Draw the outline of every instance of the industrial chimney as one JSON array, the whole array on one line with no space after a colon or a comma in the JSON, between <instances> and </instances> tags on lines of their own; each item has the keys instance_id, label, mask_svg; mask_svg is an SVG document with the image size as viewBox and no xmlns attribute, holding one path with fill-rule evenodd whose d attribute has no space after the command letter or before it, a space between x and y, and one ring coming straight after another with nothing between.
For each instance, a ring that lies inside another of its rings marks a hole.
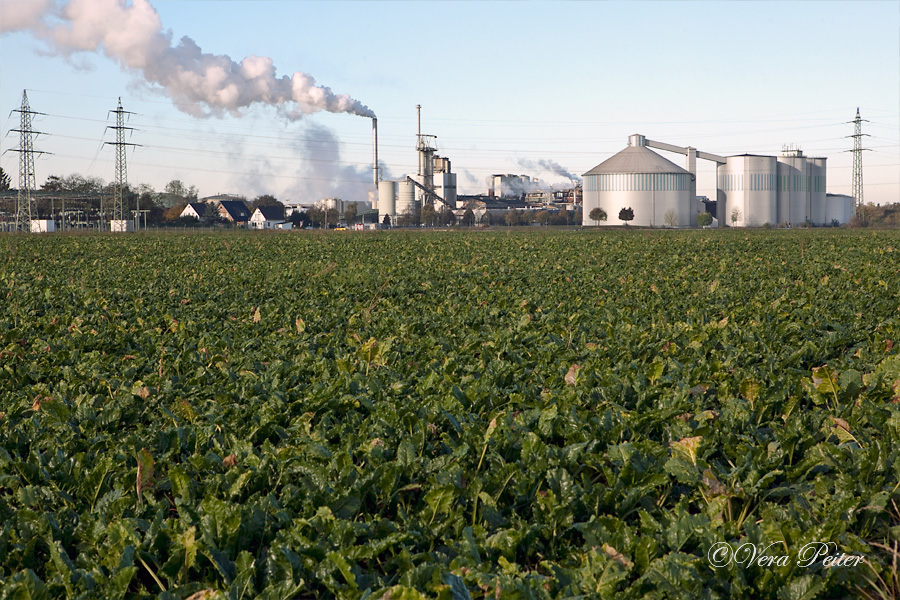
<instances>
[{"instance_id":1,"label":"industrial chimney","mask_svg":"<svg viewBox=\"0 0 900 600\"><path fill-rule=\"evenodd\" d=\"M373 117L372 119L373 133L373 183L377 190L379 180L378 159L378 149L377 126L377 118Z\"/></svg>"}]
</instances>

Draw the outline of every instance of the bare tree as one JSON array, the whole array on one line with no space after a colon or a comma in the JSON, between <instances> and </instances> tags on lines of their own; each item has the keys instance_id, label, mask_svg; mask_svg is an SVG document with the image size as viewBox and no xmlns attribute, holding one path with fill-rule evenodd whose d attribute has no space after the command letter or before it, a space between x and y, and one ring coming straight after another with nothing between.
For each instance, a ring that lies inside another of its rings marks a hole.
<instances>
[{"instance_id":1,"label":"bare tree","mask_svg":"<svg viewBox=\"0 0 900 600\"><path fill-rule=\"evenodd\" d=\"M664 222L670 227L674 228L678 226L678 216L677 212L673 209L669 209L664 216Z\"/></svg>"}]
</instances>

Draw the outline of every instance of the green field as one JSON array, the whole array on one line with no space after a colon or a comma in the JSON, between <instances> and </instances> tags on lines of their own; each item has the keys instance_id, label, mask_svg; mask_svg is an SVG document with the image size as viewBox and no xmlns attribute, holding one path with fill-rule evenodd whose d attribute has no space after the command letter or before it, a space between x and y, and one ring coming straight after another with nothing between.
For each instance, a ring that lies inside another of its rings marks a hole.
<instances>
[{"instance_id":1,"label":"green field","mask_svg":"<svg viewBox=\"0 0 900 600\"><path fill-rule=\"evenodd\" d=\"M900 275L900 232L890 231L511 231L239 233L0 237L0 598L185 598L208 589L203 598L612 598L897 598L900 588L892 550L900 537ZM708 553L722 542L789 558L784 565L738 560L715 569ZM831 556L864 556L857 565L797 564L804 546L826 542Z\"/></svg>"}]
</instances>

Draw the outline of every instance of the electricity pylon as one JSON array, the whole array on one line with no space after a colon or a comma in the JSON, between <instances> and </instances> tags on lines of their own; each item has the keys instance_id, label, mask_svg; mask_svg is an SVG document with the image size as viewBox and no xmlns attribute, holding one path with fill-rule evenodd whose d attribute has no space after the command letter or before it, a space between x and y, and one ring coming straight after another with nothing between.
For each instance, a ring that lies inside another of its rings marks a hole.
<instances>
[{"instance_id":1,"label":"electricity pylon","mask_svg":"<svg viewBox=\"0 0 900 600\"><path fill-rule=\"evenodd\" d=\"M112 220L123 221L126 217L125 201L124 196L127 183L126 146L137 146L137 144L125 143L125 132L135 130L125 126L125 115L134 113L123 110L121 101L119 97L117 109L108 112L116 114L116 126L107 126L107 128L116 130L116 142L104 142L116 147L116 164Z\"/></svg>"},{"instance_id":2,"label":"electricity pylon","mask_svg":"<svg viewBox=\"0 0 900 600\"><path fill-rule=\"evenodd\" d=\"M862 148L861 140L863 136L869 134L862 134L861 129L861 123L866 120L861 119L859 109L857 108L856 118L849 123L854 123L854 134L851 136L854 140L853 159L852 182L852 195L855 200L855 204L857 211L864 205L864 198L862 160L862 152L869 149Z\"/></svg>"},{"instance_id":3,"label":"electricity pylon","mask_svg":"<svg viewBox=\"0 0 900 600\"><path fill-rule=\"evenodd\" d=\"M33 143L34 136L40 133L32 129L32 116L45 114L31 111L27 96L27 90L23 90L22 103L20 108L13 111L20 113L20 128L11 130L20 133L20 147L11 150L20 154L19 175L15 221L15 230L23 232L31 232L31 222L37 215L33 197L33 193L36 187L34 160L34 154L43 154L43 152L34 150Z\"/></svg>"}]
</instances>

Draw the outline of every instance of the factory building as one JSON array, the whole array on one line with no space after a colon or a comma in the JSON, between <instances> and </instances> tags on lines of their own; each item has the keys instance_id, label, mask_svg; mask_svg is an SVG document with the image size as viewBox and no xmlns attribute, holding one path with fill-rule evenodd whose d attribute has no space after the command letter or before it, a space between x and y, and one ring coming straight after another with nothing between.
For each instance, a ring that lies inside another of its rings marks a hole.
<instances>
[{"instance_id":1,"label":"factory building","mask_svg":"<svg viewBox=\"0 0 900 600\"><path fill-rule=\"evenodd\" d=\"M507 174L493 174L490 179L489 195L496 198L520 198L525 194L530 192L539 190L539 181L527 175Z\"/></svg>"},{"instance_id":2,"label":"factory building","mask_svg":"<svg viewBox=\"0 0 900 600\"><path fill-rule=\"evenodd\" d=\"M444 208L451 210L457 208L457 175L451 172L451 161L447 158L436 155L437 149L436 136L421 133L420 106L417 106L418 131L417 135L418 171L415 175L409 175L398 181L379 181L376 174L378 223L384 224L386 217L393 226L403 216L412 216L424 206L432 206L438 213ZM375 140L375 161L377 165L377 130L373 119L373 136Z\"/></svg>"},{"instance_id":3,"label":"factory building","mask_svg":"<svg viewBox=\"0 0 900 600\"><path fill-rule=\"evenodd\" d=\"M634 216L629 225L656 227L668 226L683 227L695 226L697 215L705 210L703 198L696 196L696 158L717 162L717 193L715 215L719 226L750 227L768 225L800 226L807 224L822 226L846 223L854 215L853 197L826 194L826 158L805 157L800 149L785 148L780 156L745 154L725 157L650 140L641 135L630 135L628 147L584 174L583 225L625 225L618 217L623 208L631 208ZM685 170L649 149L655 148L683 154L688 158ZM596 222L589 216L595 207L603 209L607 216L605 221Z\"/></svg>"}]
</instances>

